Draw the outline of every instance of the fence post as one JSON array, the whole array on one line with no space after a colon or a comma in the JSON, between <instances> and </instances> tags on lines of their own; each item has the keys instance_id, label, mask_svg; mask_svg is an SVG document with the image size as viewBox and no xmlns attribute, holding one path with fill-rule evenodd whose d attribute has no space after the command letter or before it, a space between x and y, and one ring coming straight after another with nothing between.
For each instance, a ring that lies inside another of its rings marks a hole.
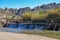
<instances>
[{"instance_id":1,"label":"fence post","mask_svg":"<svg viewBox=\"0 0 60 40\"><path fill-rule=\"evenodd\" d=\"M55 31L57 23L56 25L55 23L54 31Z\"/></svg>"}]
</instances>

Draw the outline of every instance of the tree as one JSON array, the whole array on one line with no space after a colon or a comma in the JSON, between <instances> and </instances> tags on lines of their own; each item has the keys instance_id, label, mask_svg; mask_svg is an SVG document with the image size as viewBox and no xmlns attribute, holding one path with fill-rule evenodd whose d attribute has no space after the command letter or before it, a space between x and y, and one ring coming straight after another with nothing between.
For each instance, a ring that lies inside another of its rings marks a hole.
<instances>
[{"instance_id":1,"label":"tree","mask_svg":"<svg viewBox=\"0 0 60 40\"><path fill-rule=\"evenodd\" d=\"M60 22L60 8L58 8L56 9L48 10L47 13L48 13L48 17L47 18L51 21L49 22L54 22L52 23L57 22ZM56 28L56 23L55 26L53 29L55 30ZM52 24L52 25L53 25L54 24Z\"/></svg>"},{"instance_id":2,"label":"tree","mask_svg":"<svg viewBox=\"0 0 60 40\"><path fill-rule=\"evenodd\" d=\"M47 15L48 14L41 12L43 13L38 12L34 12L36 13L33 13L32 17L31 17L33 21L36 21L34 22L39 21L37 22L41 21L40 22L46 21Z\"/></svg>"},{"instance_id":3,"label":"tree","mask_svg":"<svg viewBox=\"0 0 60 40\"><path fill-rule=\"evenodd\" d=\"M27 13L22 14L22 17L24 21L28 21L32 19L31 18L32 13L31 12L27 12Z\"/></svg>"},{"instance_id":4,"label":"tree","mask_svg":"<svg viewBox=\"0 0 60 40\"><path fill-rule=\"evenodd\" d=\"M60 20L59 16L60 18L60 9L51 9L53 10L49 10L47 11L48 15L48 19L53 20L57 20L58 17Z\"/></svg>"},{"instance_id":5,"label":"tree","mask_svg":"<svg viewBox=\"0 0 60 40\"><path fill-rule=\"evenodd\" d=\"M21 21L22 19L20 15L15 15L13 19L14 20Z\"/></svg>"}]
</instances>

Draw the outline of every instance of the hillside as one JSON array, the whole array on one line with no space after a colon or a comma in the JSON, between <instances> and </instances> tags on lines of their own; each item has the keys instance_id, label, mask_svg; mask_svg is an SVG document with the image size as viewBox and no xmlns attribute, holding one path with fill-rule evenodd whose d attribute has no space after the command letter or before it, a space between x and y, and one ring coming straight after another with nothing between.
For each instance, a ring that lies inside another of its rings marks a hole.
<instances>
[{"instance_id":1,"label":"hillside","mask_svg":"<svg viewBox=\"0 0 60 40\"><path fill-rule=\"evenodd\" d=\"M5 14L3 13L10 14L17 14L15 15L20 14L31 11L31 12L38 11L44 11L56 8L60 7L60 3L49 3L51 4L46 4L39 6L36 7L32 9L28 7L16 9L11 8L7 8L7 7L4 9L0 8L0 13L2 13Z\"/></svg>"}]
</instances>

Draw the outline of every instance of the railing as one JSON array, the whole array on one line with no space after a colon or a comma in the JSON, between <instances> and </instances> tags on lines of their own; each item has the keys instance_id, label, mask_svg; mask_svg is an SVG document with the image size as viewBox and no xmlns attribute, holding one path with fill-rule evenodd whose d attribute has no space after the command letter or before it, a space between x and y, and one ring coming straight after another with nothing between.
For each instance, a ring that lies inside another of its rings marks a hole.
<instances>
[{"instance_id":1,"label":"railing","mask_svg":"<svg viewBox=\"0 0 60 40\"><path fill-rule=\"evenodd\" d=\"M34 23L35 24L60 24L60 23ZM4 23L13 24L18 24L16 23L10 22L6 22ZM21 24L34 24L32 23L27 23L29 22L25 23L18 23Z\"/></svg>"}]
</instances>

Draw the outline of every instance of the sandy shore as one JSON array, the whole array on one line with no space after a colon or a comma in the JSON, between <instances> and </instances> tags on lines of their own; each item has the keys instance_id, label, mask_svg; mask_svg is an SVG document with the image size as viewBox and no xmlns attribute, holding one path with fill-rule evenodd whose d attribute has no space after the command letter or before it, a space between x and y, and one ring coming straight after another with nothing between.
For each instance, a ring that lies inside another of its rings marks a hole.
<instances>
[{"instance_id":1,"label":"sandy shore","mask_svg":"<svg viewBox=\"0 0 60 40\"><path fill-rule=\"evenodd\" d=\"M56 40L56 39L45 37L41 36L33 35L21 34L8 32L0 32L0 40Z\"/></svg>"}]
</instances>

